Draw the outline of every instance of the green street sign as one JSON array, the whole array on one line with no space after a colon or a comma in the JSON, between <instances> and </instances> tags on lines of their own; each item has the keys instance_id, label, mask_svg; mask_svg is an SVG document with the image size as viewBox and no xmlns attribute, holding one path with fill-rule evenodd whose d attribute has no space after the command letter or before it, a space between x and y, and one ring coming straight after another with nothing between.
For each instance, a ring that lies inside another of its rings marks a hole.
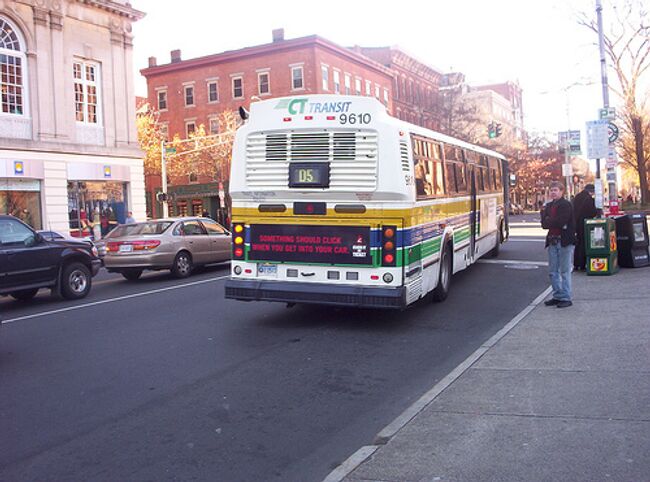
<instances>
[{"instance_id":1,"label":"green street sign","mask_svg":"<svg viewBox=\"0 0 650 482\"><path fill-rule=\"evenodd\" d=\"M167 154L175 154L176 152L176 148L172 147L168 147L164 149Z\"/></svg>"}]
</instances>

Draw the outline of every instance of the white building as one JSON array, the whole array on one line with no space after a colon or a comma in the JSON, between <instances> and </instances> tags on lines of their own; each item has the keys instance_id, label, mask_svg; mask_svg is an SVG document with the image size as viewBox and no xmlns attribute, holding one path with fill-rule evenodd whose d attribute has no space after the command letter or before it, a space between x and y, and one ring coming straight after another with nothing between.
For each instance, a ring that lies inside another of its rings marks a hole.
<instances>
[{"instance_id":1,"label":"white building","mask_svg":"<svg viewBox=\"0 0 650 482\"><path fill-rule=\"evenodd\" d=\"M80 225L88 234L93 222L101 222L105 231L116 222L123 222L126 212L132 211L136 219L145 219L145 196L143 162L136 135L135 97L133 84L131 23L145 16L123 0L0 0L0 214L12 214L22 218L38 229L45 228L78 234Z\"/></svg>"}]
</instances>

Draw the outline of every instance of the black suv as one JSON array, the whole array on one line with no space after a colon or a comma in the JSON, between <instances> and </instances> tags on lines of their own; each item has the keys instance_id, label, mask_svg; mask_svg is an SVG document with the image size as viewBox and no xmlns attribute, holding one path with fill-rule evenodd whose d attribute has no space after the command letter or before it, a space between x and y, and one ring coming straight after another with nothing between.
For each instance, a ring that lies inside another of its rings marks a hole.
<instances>
[{"instance_id":1,"label":"black suv","mask_svg":"<svg viewBox=\"0 0 650 482\"><path fill-rule=\"evenodd\" d=\"M98 273L102 261L98 258L96 248L89 242L70 240L48 240L15 217L6 215L0 215L0 295L9 295L19 300L28 300L34 297L40 288L50 288L53 293L59 293L66 299L77 299L85 297L90 290L93 276Z\"/></svg>"}]
</instances>

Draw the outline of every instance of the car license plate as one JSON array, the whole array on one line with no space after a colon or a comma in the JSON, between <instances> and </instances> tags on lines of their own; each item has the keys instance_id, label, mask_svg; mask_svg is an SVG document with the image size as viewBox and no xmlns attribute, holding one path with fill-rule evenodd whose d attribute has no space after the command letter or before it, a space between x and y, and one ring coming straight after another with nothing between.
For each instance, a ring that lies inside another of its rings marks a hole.
<instances>
[{"instance_id":1,"label":"car license plate","mask_svg":"<svg viewBox=\"0 0 650 482\"><path fill-rule=\"evenodd\" d=\"M275 264L259 264L258 267L258 274L261 276L268 276L277 277L277 265Z\"/></svg>"},{"instance_id":2,"label":"car license plate","mask_svg":"<svg viewBox=\"0 0 650 482\"><path fill-rule=\"evenodd\" d=\"M123 244L119 246L119 252L122 253L128 253L133 251L133 246L128 244Z\"/></svg>"}]
</instances>

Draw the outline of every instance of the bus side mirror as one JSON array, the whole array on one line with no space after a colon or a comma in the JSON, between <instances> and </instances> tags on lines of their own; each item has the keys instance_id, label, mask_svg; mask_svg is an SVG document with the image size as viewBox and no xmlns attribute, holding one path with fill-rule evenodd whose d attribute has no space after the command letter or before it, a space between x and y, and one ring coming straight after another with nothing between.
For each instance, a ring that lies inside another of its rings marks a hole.
<instances>
[{"instance_id":1,"label":"bus side mirror","mask_svg":"<svg viewBox=\"0 0 650 482\"><path fill-rule=\"evenodd\" d=\"M511 187L515 187L517 183L517 179L516 174L512 174L512 172L509 176L509 186Z\"/></svg>"},{"instance_id":2,"label":"bus side mirror","mask_svg":"<svg viewBox=\"0 0 650 482\"><path fill-rule=\"evenodd\" d=\"M238 110L239 112L239 114L242 120L245 121L249 118L249 113L243 106L239 106Z\"/></svg>"}]
</instances>

